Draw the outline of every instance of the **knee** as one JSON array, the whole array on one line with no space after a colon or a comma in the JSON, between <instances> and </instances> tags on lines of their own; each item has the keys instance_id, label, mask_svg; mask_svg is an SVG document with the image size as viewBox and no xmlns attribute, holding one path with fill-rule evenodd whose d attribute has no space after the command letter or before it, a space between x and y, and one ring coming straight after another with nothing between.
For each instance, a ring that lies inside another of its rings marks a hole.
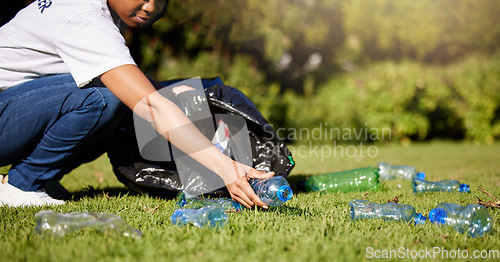
<instances>
[{"instance_id":1,"label":"knee","mask_svg":"<svg viewBox=\"0 0 500 262\"><path fill-rule=\"evenodd\" d=\"M99 112L101 125L117 124L121 120L125 113L127 109L125 105L110 91L106 88L102 88L92 87L93 90L88 98L87 102L87 106L98 112Z\"/></svg>"}]
</instances>

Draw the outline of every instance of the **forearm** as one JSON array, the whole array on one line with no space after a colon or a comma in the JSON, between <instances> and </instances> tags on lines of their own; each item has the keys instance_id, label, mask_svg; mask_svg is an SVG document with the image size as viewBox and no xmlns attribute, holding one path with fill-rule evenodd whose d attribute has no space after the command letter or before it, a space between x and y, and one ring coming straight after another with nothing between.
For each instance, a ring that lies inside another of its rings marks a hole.
<instances>
[{"instance_id":1,"label":"forearm","mask_svg":"<svg viewBox=\"0 0 500 262\"><path fill-rule=\"evenodd\" d=\"M141 117L149 121L158 132L167 139L175 146L191 157L218 174L227 174L232 168L232 160L223 154L205 137L182 111L174 103L157 93L154 93L136 105L133 112L143 112Z\"/></svg>"},{"instance_id":2,"label":"forearm","mask_svg":"<svg viewBox=\"0 0 500 262\"><path fill-rule=\"evenodd\" d=\"M102 75L101 80L113 93L139 116L151 123L156 130L178 148L202 164L222 177L226 183L233 180L238 177L234 170L233 161L222 153L199 131L185 114L172 102L158 93L149 80L136 66L130 65L126 65L112 70Z\"/></svg>"}]
</instances>

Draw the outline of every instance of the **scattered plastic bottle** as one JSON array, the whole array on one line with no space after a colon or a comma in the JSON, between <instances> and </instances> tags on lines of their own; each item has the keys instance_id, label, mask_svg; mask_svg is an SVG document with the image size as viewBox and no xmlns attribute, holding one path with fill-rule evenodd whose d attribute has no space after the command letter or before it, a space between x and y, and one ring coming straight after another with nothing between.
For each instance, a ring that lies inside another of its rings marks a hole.
<instances>
[{"instance_id":1,"label":"scattered plastic bottle","mask_svg":"<svg viewBox=\"0 0 500 262\"><path fill-rule=\"evenodd\" d=\"M428 215L430 222L438 224L452 226L457 231L461 233L465 233L470 236L475 237L482 236L492 231L492 227L494 222L493 218L489 214L487 208L481 205L476 204L472 204L465 206L449 203L441 203L430 211Z\"/></svg>"},{"instance_id":2,"label":"scattered plastic bottle","mask_svg":"<svg viewBox=\"0 0 500 262\"><path fill-rule=\"evenodd\" d=\"M219 206L213 206L209 205L196 209L176 209L171 217L171 222L175 225L183 226L190 223L200 228L207 226L211 228L223 228L228 222L229 218L227 214L223 208Z\"/></svg>"},{"instance_id":3,"label":"scattered plastic bottle","mask_svg":"<svg viewBox=\"0 0 500 262\"><path fill-rule=\"evenodd\" d=\"M176 204L179 208L186 209L197 209L206 206L210 205L214 206L218 206L222 208L228 212L238 212L243 210L246 208L238 202L236 202L229 198L223 197L215 199L210 199L201 197L197 197L189 196L184 192L180 191L177 197L178 202Z\"/></svg>"},{"instance_id":4,"label":"scattered plastic bottle","mask_svg":"<svg viewBox=\"0 0 500 262\"><path fill-rule=\"evenodd\" d=\"M289 184L285 178L281 176L276 176L266 179L250 179L249 183L259 198L266 204L273 207L281 205L293 197L293 192Z\"/></svg>"},{"instance_id":5,"label":"scattered plastic bottle","mask_svg":"<svg viewBox=\"0 0 500 262\"><path fill-rule=\"evenodd\" d=\"M94 212L82 212L60 213L50 210L43 210L35 214L35 220L37 224L35 231L44 236L53 236L60 237L80 230L84 228L92 228L102 233L109 232L120 234L120 235L135 238L141 238L142 232L130 226L119 216L114 214Z\"/></svg>"},{"instance_id":6,"label":"scattered plastic bottle","mask_svg":"<svg viewBox=\"0 0 500 262\"><path fill-rule=\"evenodd\" d=\"M420 213L416 213L415 209L412 205L400 204L390 202L383 204L379 204L364 200L355 199L348 202L351 207L351 217L353 220L357 219L380 218L385 220L406 221L414 221L415 225L424 224L427 218Z\"/></svg>"},{"instance_id":7,"label":"scattered plastic bottle","mask_svg":"<svg viewBox=\"0 0 500 262\"><path fill-rule=\"evenodd\" d=\"M436 191L455 192L470 193L470 187L466 184L462 184L456 180L445 180L433 182L424 180L414 179L413 178L412 183L413 189L415 193L430 192Z\"/></svg>"},{"instance_id":8,"label":"scattered plastic bottle","mask_svg":"<svg viewBox=\"0 0 500 262\"><path fill-rule=\"evenodd\" d=\"M415 168L411 166L405 165L391 165L385 162L378 162L378 172L381 180L401 179L405 179L410 180L414 178L423 180L425 177L425 173L421 172L417 172Z\"/></svg>"},{"instance_id":9,"label":"scattered plastic bottle","mask_svg":"<svg viewBox=\"0 0 500 262\"><path fill-rule=\"evenodd\" d=\"M378 189L380 184L379 179L378 169L373 167L366 167L357 169L338 172L317 175L310 178L305 182L305 191L316 191L335 192L333 193L342 192L365 191Z\"/></svg>"}]
</instances>

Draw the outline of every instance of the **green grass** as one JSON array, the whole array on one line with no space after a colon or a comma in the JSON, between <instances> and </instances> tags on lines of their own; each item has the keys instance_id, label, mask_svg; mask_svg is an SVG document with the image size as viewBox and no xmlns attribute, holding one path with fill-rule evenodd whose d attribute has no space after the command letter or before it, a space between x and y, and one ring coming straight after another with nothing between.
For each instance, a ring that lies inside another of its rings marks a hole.
<instances>
[{"instance_id":1,"label":"green grass","mask_svg":"<svg viewBox=\"0 0 500 262\"><path fill-rule=\"evenodd\" d=\"M222 230L199 229L193 226L178 227L171 224L169 219L174 209L175 201L131 194L114 176L106 157L102 157L97 160L81 167L64 177L61 183L72 193L84 194L82 198L52 209L59 212L88 211L107 212L119 215L132 226L141 230L144 236L138 240L87 230L80 231L61 238L43 238L34 231L36 224L33 217L39 210L51 208L0 208L0 261L213 261L367 261L367 247L376 250L397 250L401 248L419 251L438 247L447 251L466 250L471 257L476 250L500 250L498 230L483 238L473 238L457 233L453 229L428 223L422 226L415 226L409 223L374 220L365 220L354 222L350 219L348 202L352 199L362 197L364 192L342 194L296 193L293 199L284 205L267 211L254 210L230 214L230 224ZM380 161L396 164L412 165L425 172L429 180L456 179L471 186L472 194L448 193L414 194L408 181L385 181L379 191L369 192L365 199L383 204L401 193L400 203L413 205L417 211L426 214L440 202L467 204L473 203L476 197L486 200L492 200L476 189L480 186L496 196L500 196L500 144L480 145L445 142L411 144L407 147L395 145L377 146L377 154L372 157L342 157L340 147L336 158L316 159L314 152L310 154L304 149L294 155L297 165L288 179L295 189L296 182L316 174L376 165ZM490 210L498 229L499 210ZM436 254L435 259L414 259L442 261L441 254ZM393 256L393 261L402 260Z\"/></svg>"}]
</instances>

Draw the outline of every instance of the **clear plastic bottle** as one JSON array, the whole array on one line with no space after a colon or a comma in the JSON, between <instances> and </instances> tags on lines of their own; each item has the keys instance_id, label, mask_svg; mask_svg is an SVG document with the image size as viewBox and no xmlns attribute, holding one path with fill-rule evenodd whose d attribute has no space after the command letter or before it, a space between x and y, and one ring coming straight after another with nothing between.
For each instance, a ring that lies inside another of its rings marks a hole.
<instances>
[{"instance_id":1,"label":"clear plastic bottle","mask_svg":"<svg viewBox=\"0 0 500 262\"><path fill-rule=\"evenodd\" d=\"M470 193L470 187L466 184L462 184L456 180L445 180L433 182L424 180L414 179L413 178L412 183L413 189L415 193L430 192L436 191L455 192Z\"/></svg>"},{"instance_id":2,"label":"clear plastic bottle","mask_svg":"<svg viewBox=\"0 0 500 262\"><path fill-rule=\"evenodd\" d=\"M411 166L405 165L391 165L385 162L378 162L378 172L381 180L400 179L405 179L410 180L414 178L423 180L425 177L425 173L421 172L417 172L415 168Z\"/></svg>"},{"instance_id":3,"label":"clear plastic bottle","mask_svg":"<svg viewBox=\"0 0 500 262\"><path fill-rule=\"evenodd\" d=\"M270 206L279 206L289 200L293 198L293 192L289 184L285 178L281 176L275 176L267 179L250 179L249 183L259 198L265 203Z\"/></svg>"},{"instance_id":4,"label":"clear plastic bottle","mask_svg":"<svg viewBox=\"0 0 500 262\"><path fill-rule=\"evenodd\" d=\"M378 169L373 167L366 167L357 169L318 175L309 178L305 183L305 191L316 191L335 192L333 193L342 192L364 191L371 190L375 190L380 186Z\"/></svg>"},{"instance_id":5,"label":"clear plastic bottle","mask_svg":"<svg viewBox=\"0 0 500 262\"><path fill-rule=\"evenodd\" d=\"M177 197L177 201L176 205L180 208L185 209L197 209L208 205L219 206L228 212L236 212L241 211L245 209L245 207L239 203L232 200L232 199L224 197L213 199L206 198L200 197L189 196L184 191L180 191Z\"/></svg>"},{"instance_id":6,"label":"clear plastic bottle","mask_svg":"<svg viewBox=\"0 0 500 262\"><path fill-rule=\"evenodd\" d=\"M200 228L207 226L213 228L223 228L227 224L229 219L228 215L222 207L218 206L213 206L209 205L196 209L176 209L171 217L171 222L175 225L181 226L186 225L190 223Z\"/></svg>"},{"instance_id":7,"label":"clear plastic bottle","mask_svg":"<svg viewBox=\"0 0 500 262\"><path fill-rule=\"evenodd\" d=\"M415 225L421 224L425 224L426 217L420 213L416 213L415 208L410 205L393 203L394 202L390 202L383 204L379 204L364 200L355 199L348 202L351 207L351 217L353 220L358 219L376 218L380 218L385 220L406 221L414 221Z\"/></svg>"},{"instance_id":8,"label":"clear plastic bottle","mask_svg":"<svg viewBox=\"0 0 500 262\"><path fill-rule=\"evenodd\" d=\"M84 228L91 228L103 233L110 232L133 238L141 238L142 232L130 226L119 216L114 214L95 212L82 212L60 213L50 210L43 210L35 214L35 220L37 224L35 231L44 236L53 236L60 237L80 230Z\"/></svg>"},{"instance_id":9,"label":"clear plastic bottle","mask_svg":"<svg viewBox=\"0 0 500 262\"><path fill-rule=\"evenodd\" d=\"M471 204L466 206L450 203L441 203L430 211L428 216L430 222L438 224L452 226L457 231L461 233L465 233L470 236L475 237L482 236L492 231L494 220L490 215L486 207L476 204Z\"/></svg>"}]
</instances>

